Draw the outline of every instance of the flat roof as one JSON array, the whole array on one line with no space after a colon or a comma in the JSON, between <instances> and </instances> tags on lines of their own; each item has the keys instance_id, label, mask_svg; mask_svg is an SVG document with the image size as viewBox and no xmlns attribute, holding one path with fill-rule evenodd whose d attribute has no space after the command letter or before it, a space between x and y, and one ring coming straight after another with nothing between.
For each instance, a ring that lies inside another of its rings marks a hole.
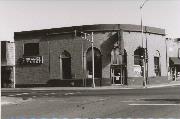
<instances>
[{"instance_id":1,"label":"flat roof","mask_svg":"<svg viewBox=\"0 0 180 119\"><path fill-rule=\"evenodd\" d=\"M112 31L116 31L121 30L131 32L141 32L141 25L124 24L96 24L94 25L89 25L75 26L67 27L55 28L49 29L35 30L29 31L15 32L14 34L14 38L16 41L16 38L32 35L38 36L43 35L58 34L73 33L76 29L77 31L90 32L94 32ZM156 34L161 35L165 35L165 29L157 28L155 27L143 26L143 31L146 33Z\"/></svg>"}]
</instances>

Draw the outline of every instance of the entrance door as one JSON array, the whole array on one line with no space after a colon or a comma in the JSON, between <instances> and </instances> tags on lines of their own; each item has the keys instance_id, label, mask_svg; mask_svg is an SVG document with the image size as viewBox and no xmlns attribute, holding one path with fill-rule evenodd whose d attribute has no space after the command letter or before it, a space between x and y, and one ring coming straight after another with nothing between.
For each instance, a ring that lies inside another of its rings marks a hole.
<instances>
[{"instance_id":1,"label":"entrance door","mask_svg":"<svg viewBox=\"0 0 180 119\"><path fill-rule=\"evenodd\" d=\"M154 57L154 68L156 76L161 76L160 68L159 57Z\"/></svg>"},{"instance_id":2,"label":"entrance door","mask_svg":"<svg viewBox=\"0 0 180 119\"><path fill-rule=\"evenodd\" d=\"M124 73L122 72L124 72L122 68L123 67L111 67L111 76L112 84L119 84L123 85L124 83Z\"/></svg>"},{"instance_id":3,"label":"entrance door","mask_svg":"<svg viewBox=\"0 0 180 119\"><path fill-rule=\"evenodd\" d=\"M63 73L62 71L63 75L63 79L71 79L72 78L71 75L71 58L62 58L62 67L63 71L62 69Z\"/></svg>"},{"instance_id":4,"label":"entrance door","mask_svg":"<svg viewBox=\"0 0 180 119\"><path fill-rule=\"evenodd\" d=\"M65 50L64 50L61 55L62 65L61 63L62 67L62 78L65 79L71 79L72 78L71 71L71 57L70 53Z\"/></svg>"},{"instance_id":5,"label":"entrance door","mask_svg":"<svg viewBox=\"0 0 180 119\"><path fill-rule=\"evenodd\" d=\"M1 87L4 88L8 88L6 87L10 88L8 87L12 84L11 77L11 72L12 72L11 68L6 66L2 66L1 69Z\"/></svg>"}]
</instances>

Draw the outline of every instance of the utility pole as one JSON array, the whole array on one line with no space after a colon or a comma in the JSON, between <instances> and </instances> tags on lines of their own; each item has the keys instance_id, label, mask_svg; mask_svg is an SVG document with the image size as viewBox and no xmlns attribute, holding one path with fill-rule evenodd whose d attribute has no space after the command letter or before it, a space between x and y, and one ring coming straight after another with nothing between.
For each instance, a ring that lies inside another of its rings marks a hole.
<instances>
[{"instance_id":1,"label":"utility pole","mask_svg":"<svg viewBox=\"0 0 180 119\"><path fill-rule=\"evenodd\" d=\"M2 51L1 46L1 40L0 42L0 57L1 55L0 60L0 81L2 84L1 80L2 82L1 75L1 56L2 58L1 53L1 49ZM1 86L1 88L2 88L2 87Z\"/></svg>"},{"instance_id":2,"label":"utility pole","mask_svg":"<svg viewBox=\"0 0 180 119\"><path fill-rule=\"evenodd\" d=\"M85 70L84 72L84 65L85 67L84 62L84 44L83 39L87 39L87 33L82 33L84 34L84 38L83 36L81 41L82 45L82 50L81 48L82 52L82 70L83 76L82 74L83 78L83 86L86 87L86 82L84 74Z\"/></svg>"},{"instance_id":3,"label":"utility pole","mask_svg":"<svg viewBox=\"0 0 180 119\"><path fill-rule=\"evenodd\" d=\"M75 35L76 37L78 33L83 34L86 36L81 38L91 42L92 52L92 88L95 88L95 78L94 73L95 75L94 71L95 67L94 69L94 33L93 32L90 34L82 32L77 32L75 29ZM86 82L84 78L84 72L83 70L83 85L87 85L85 84L84 83L86 83ZM82 42L82 54L83 52L84 54L83 48L84 50L83 44L83 40ZM91 40L88 39L87 36L91 36ZM82 71L84 67L84 66L82 63ZM84 58L81 59L84 60ZM84 63L83 60L82 62ZM83 54L82 55L83 58Z\"/></svg>"},{"instance_id":4,"label":"utility pole","mask_svg":"<svg viewBox=\"0 0 180 119\"><path fill-rule=\"evenodd\" d=\"M94 37L93 39L94 35L92 31L91 37L91 41L92 51L92 78L93 82L92 87L95 88L95 84L94 73Z\"/></svg>"},{"instance_id":5,"label":"utility pole","mask_svg":"<svg viewBox=\"0 0 180 119\"><path fill-rule=\"evenodd\" d=\"M144 36L143 25L143 14L142 9L145 4L148 0L145 0L140 7L141 17L141 31L142 45L142 49L143 47L144 49L144 60L143 58L144 66L144 75L143 86L146 87L147 83L147 41L146 39L146 44L145 49L144 47L144 42L143 44L144 40Z\"/></svg>"}]
</instances>

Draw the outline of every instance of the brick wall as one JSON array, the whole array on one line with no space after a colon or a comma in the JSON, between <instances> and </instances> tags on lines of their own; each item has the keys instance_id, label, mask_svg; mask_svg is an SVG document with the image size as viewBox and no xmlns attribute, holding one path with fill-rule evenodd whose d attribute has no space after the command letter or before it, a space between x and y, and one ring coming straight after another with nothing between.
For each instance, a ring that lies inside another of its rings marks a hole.
<instances>
[{"instance_id":1,"label":"brick wall","mask_svg":"<svg viewBox=\"0 0 180 119\"><path fill-rule=\"evenodd\" d=\"M99 33L95 34L95 42L96 46L100 49L102 56L102 78L110 78L110 68L111 56L111 52L114 46L114 44L117 40L117 36L116 32L106 32L104 33Z\"/></svg>"},{"instance_id":2,"label":"brick wall","mask_svg":"<svg viewBox=\"0 0 180 119\"><path fill-rule=\"evenodd\" d=\"M58 36L53 36L49 37L50 43L50 53L51 57L50 62L51 62L50 66L51 71L50 72L50 79L60 79L60 64L59 57L61 53L65 50L69 52L71 55L71 61L72 73L73 77L76 77L77 79L82 78L82 40L83 40L84 48L84 52L86 53L88 48L92 46L91 45L90 42L85 40L80 38L81 37L75 37L68 35L56 35ZM115 32L109 32L105 33L97 32L99 33L94 33L94 47L98 48L101 52L102 56L102 77L105 78L109 78L110 76L109 69L110 71L110 53L113 47L114 42L118 39L117 38Z\"/></svg>"},{"instance_id":3,"label":"brick wall","mask_svg":"<svg viewBox=\"0 0 180 119\"><path fill-rule=\"evenodd\" d=\"M81 39L77 37L75 38L74 36L70 35L58 35L56 36L51 36L49 37L50 45L50 79L59 79L61 78L60 73L60 56L64 50L65 50L70 53L71 57L71 67L72 77L75 78L82 78L82 41Z\"/></svg>"},{"instance_id":4,"label":"brick wall","mask_svg":"<svg viewBox=\"0 0 180 119\"><path fill-rule=\"evenodd\" d=\"M16 41L15 42L16 48L15 53L16 51L16 84L35 84L46 83L48 81L49 77L49 71L48 67L49 65L48 48L48 44L45 40L44 42L43 39L39 38L34 39L34 38L29 39L27 38L28 39L24 39ZM39 42L39 55L42 56L43 56L43 64L39 64L34 66L30 65L22 65L18 63L19 58L22 58L24 50L23 52L24 43L36 43Z\"/></svg>"}]
</instances>

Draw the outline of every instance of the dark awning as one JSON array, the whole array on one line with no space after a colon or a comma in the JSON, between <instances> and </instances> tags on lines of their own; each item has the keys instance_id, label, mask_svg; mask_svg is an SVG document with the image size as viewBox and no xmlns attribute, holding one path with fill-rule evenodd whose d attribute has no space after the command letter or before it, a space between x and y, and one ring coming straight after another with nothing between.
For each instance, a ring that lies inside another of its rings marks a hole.
<instances>
[{"instance_id":1,"label":"dark awning","mask_svg":"<svg viewBox=\"0 0 180 119\"><path fill-rule=\"evenodd\" d=\"M174 65L180 65L180 58L176 57L170 57L169 62L171 66Z\"/></svg>"}]
</instances>

